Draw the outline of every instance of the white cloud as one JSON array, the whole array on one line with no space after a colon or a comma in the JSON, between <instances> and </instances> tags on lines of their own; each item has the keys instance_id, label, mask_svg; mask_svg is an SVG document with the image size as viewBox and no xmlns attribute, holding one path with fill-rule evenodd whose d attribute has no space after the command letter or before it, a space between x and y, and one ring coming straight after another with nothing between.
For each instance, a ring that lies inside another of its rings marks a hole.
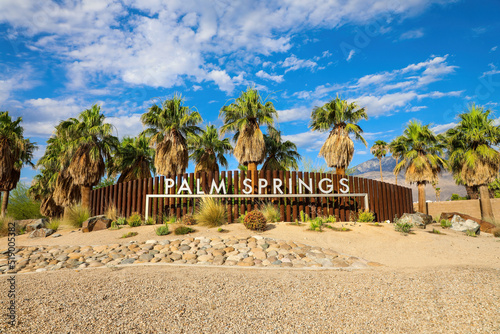
<instances>
[{"instance_id":1,"label":"white cloud","mask_svg":"<svg viewBox=\"0 0 500 334\"><path fill-rule=\"evenodd\" d=\"M483 72L481 76L480 77L482 78L486 76L490 76L498 74L500 74L500 70L492 63L489 64L489 65L491 69L490 71Z\"/></svg>"},{"instance_id":2,"label":"white cloud","mask_svg":"<svg viewBox=\"0 0 500 334\"><path fill-rule=\"evenodd\" d=\"M307 132L290 135L283 136L283 140L289 140L295 143L297 147L302 148L309 152L312 151L316 151L320 149L328 137L329 133L327 132L317 132L309 131Z\"/></svg>"},{"instance_id":3,"label":"white cloud","mask_svg":"<svg viewBox=\"0 0 500 334\"><path fill-rule=\"evenodd\" d=\"M0 108L10 99L13 92L20 90L25 90L30 89L38 85L39 83L37 80L33 79L33 71L30 66L25 68L16 70L10 70L7 68L0 73Z\"/></svg>"},{"instance_id":4,"label":"white cloud","mask_svg":"<svg viewBox=\"0 0 500 334\"><path fill-rule=\"evenodd\" d=\"M458 124L453 122L452 122L450 123L437 125L431 126L433 127L429 128L437 134L443 133L444 132L456 126Z\"/></svg>"},{"instance_id":5,"label":"white cloud","mask_svg":"<svg viewBox=\"0 0 500 334\"><path fill-rule=\"evenodd\" d=\"M355 98L356 103L361 107L365 107L366 111L369 116L378 116L389 113L397 108L406 106L409 102L418 97L418 94L414 92L401 92L397 93L387 94L381 96L365 95Z\"/></svg>"},{"instance_id":6,"label":"white cloud","mask_svg":"<svg viewBox=\"0 0 500 334\"><path fill-rule=\"evenodd\" d=\"M495 46L491 48L490 51L491 52L493 52L497 50L498 46Z\"/></svg>"},{"instance_id":7,"label":"white cloud","mask_svg":"<svg viewBox=\"0 0 500 334\"><path fill-rule=\"evenodd\" d=\"M106 121L112 124L116 128L119 138L122 138L126 136L135 137L144 130L144 128L140 119L141 115L139 114L131 114L133 115L126 116L110 117L106 118Z\"/></svg>"},{"instance_id":8,"label":"white cloud","mask_svg":"<svg viewBox=\"0 0 500 334\"><path fill-rule=\"evenodd\" d=\"M294 108L283 110L278 110L278 121L281 123L293 121L298 120L306 120L310 119L311 112L311 108L308 108L303 106L301 107Z\"/></svg>"},{"instance_id":9,"label":"white cloud","mask_svg":"<svg viewBox=\"0 0 500 334\"><path fill-rule=\"evenodd\" d=\"M262 70L261 70L256 73L256 75L257 77L268 80L274 81L279 83L284 81L283 76L284 75L272 75Z\"/></svg>"},{"instance_id":10,"label":"white cloud","mask_svg":"<svg viewBox=\"0 0 500 334\"><path fill-rule=\"evenodd\" d=\"M290 71L294 71L299 69L304 68L314 69L317 65L317 63L313 61L309 60L300 59L295 56L296 55L290 55L292 56L286 58L281 64L282 67L286 68L285 73Z\"/></svg>"},{"instance_id":11,"label":"white cloud","mask_svg":"<svg viewBox=\"0 0 500 334\"><path fill-rule=\"evenodd\" d=\"M351 49L346 59L346 61L348 61L349 62L355 54L355 50L353 49Z\"/></svg>"},{"instance_id":12,"label":"white cloud","mask_svg":"<svg viewBox=\"0 0 500 334\"><path fill-rule=\"evenodd\" d=\"M400 39L401 40L415 39L420 38L424 36L424 33L422 28L419 29L411 30L401 34Z\"/></svg>"}]
</instances>

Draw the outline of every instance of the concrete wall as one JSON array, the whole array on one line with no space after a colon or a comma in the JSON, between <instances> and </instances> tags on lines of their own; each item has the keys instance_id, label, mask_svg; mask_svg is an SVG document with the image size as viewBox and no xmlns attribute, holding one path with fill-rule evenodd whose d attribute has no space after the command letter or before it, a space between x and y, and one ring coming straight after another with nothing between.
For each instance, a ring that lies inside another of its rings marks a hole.
<instances>
[{"instance_id":1,"label":"concrete wall","mask_svg":"<svg viewBox=\"0 0 500 334\"><path fill-rule=\"evenodd\" d=\"M442 212L457 212L470 215L476 218L481 218L480 204L479 200L461 200L459 201L451 201L431 202L427 202L427 214L428 214L434 217L439 217ZM500 198L491 199L492 208L495 220L500 221ZM415 211L418 207L418 203L414 203Z\"/></svg>"}]
</instances>

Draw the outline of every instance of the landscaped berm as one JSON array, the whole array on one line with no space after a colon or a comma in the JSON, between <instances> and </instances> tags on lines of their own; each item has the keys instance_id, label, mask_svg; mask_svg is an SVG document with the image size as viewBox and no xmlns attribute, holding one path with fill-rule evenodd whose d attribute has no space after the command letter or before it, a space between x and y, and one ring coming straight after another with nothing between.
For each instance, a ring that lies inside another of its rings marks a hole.
<instances>
[{"instance_id":1,"label":"landscaped berm","mask_svg":"<svg viewBox=\"0 0 500 334\"><path fill-rule=\"evenodd\" d=\"M16 238L17 327L12 327L2 318L1 332L22 333L200 333L208 332L241 333L351 333L413 332L490 333L500 331L500 239L479 230L479 225L467 227L467 232L457 230L465 223L459 216L437 222L422 214L408 215L389 223L374 222L371 212L361 212L355 222L336 222L334 217L321 216L311 219L302 214L303 222L279 222L279 212L269 205L251 212L232 224L225 223L225 214L214 200L202 201L198 214L177 219L165 216L163 224L153 224L137 214L127 218L99 217L83 222L84 227L92 226L90 234L66 223L47 226L45 220L20 222L19 226L25 233ZM2 284L7 285L7 238L0 238ZM7 309L7 294L0 294L1 308ZM208 206L212 215L202 215ZM86 219L73 212L72 218ZM113 209L106 213L112 217Z\"/></svg>"}]
</instances>

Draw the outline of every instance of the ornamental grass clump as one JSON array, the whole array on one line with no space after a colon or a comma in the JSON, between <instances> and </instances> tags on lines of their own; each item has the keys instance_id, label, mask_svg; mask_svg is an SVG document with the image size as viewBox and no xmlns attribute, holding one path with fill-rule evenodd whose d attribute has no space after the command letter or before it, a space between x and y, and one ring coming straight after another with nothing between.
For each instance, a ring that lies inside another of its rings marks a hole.
<instances>
[{"instance_id":1,"label":"ornamental grass clump","mask_svg":"<svg viewBox=\"0 0 500 334\"><path fill-rule=\"evenodd\" d=\"M137 227L141 225L142 223L142 218L140 214L141 213L134 212L136 213L132 213L132 215L127 219L129 227Z\"/></svg>"},{"instance_id":2,"label":"ornamental grass clump","mask_svg":"<svg viewBox=\"0 0 500 334\"><path fill-rule=\"evenodd\" d=\"M200 205L194 217L198 224L207 226L212 227L221 226L227 222L227 212L225 207L217 200L209 197L205 197L200 201Z\"/></svg>"},{"instance_id":3,"label":"ornamental grass clump","mask_svg":"<svg viewBox=\"0 0 500 334\"><path fill-rule=\"evenodd\" d=\"M320 217L318 217L311 221L310 220L309 229L309 230L313 231L322 232L324 224L325 224L324 220Z\"/></svg>"},{"instance_id":4,"label":"ornamental grass clump","mask_svg":"<svg viewBox=\"0 0 500 334\"><path fill-rule=\"evenodd\" d=\"M61 223L61 220L59 219L53 219L47 224L47 228L51 229L55 231L57 231L58 230Z\"/></svg>"},{"instance_id":5,"label":"ornamental grass clump","mask_svg":"<svg viewBox=\"0 0 500 334\"><path fill-rule=\"evenodd\" d=\"M195 230L189 227L185 226L179 226L174 230L174 234L177 235L184 235L190 233L195 232Z\"/></svg>"},{"instance_id":6,"label":"ornamental grass clump","mask_svg":"<svg viewBox=\"0 0 500 334\"><path fill-rule=\"evenodd\" d=\"M89 209L84 207L79 204L69 207L69 208L67 212L67 223L75 227L81 228L83 223L84 222L88 219L90 218L91 214Z\"/></svg>"},{"instance_id":7,"label":"ornamental grass clump","mask_svg":"<svg viewBox=\"0 0 500 334\"><path fill-rule=\"evenodd\" d=\"M400 232L404 235L407 235L409 232L410 234L411 229L413 226L413 224L409 223L401 223L397 222L395 225L395 231Z\"/></svg>"},{"instance_id":8,"label":"ornamental grass clump","mask_svg":"<svg viewBox=\"0 0 500 334\"><path fill-rule=\"evenodd\" d=\"M158 236L168 235L170 233L168 225L164 224L166 225L159 226L155 231Z\"/></svg>"},{"instance_id":9,"label":"ornamental grass clump","mask_svg":"<svg viewBox=\"0 0 500 334\"><path fill-rule=\"evenodd\" d=\"M444 228L449 228L453 225L452 224L449 220L445 219L442 219L440 222L441 227Z\"/></svg>"},{"instance_id":10,"label":"ornamental grass clump","mask_svg":"<svg viewBox=\"0 0 500 334\"><path fill-rule=\"evenodd\" d=\"M263 214L267 221L270 222L274 223L280 221L280 219L281 219L279 210L271 203L267 203L262 206L261 206L260 210Z\"/></svg>"},{"instance_id":11,"label":"ornamental grass clump","mask_svg":"<svg viewBox=\"0 0 500 334\"><path fill-rule=\"evenodd\" d=\"M375 220L375 216L373 212L369 211L360 211L357 218L358 218L357 221L360 222L372 222Z\"/></svg>"},{"instance_id":12,"label":"ornamental grass clump","mask_svg":"<svg viewBox=\"0 0 500 334\"><path fill-rule=\"evenodd\" d=\"M257 210L254 210L249 212L245 215L244 222L243 222L246 228L252 230L261 231L265 231L267 226L267 222L265 217L263 213Z\"/></svg>"}]
</instances>

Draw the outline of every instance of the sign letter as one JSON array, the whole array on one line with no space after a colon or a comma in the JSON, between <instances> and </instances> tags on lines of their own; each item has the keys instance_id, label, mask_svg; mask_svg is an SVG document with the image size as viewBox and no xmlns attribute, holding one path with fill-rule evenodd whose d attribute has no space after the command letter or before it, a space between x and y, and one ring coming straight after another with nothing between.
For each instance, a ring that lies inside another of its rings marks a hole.
<instances>
[{"instance_id":1,"label":"sign letter","mask_svg":"<svg viewBox=\"0 0 500 334\"><path fill-rule=\"evenodd\" d=\"M243 191L244 194L250 194L252 192L251 179L247 179L249 178L245 179L244 179L243 183L245 187L242 191Z\"/></svg>"},{"instance_id":2,"label":"sign letter","mask_svg":"<svg viewBox=\"0 0 500 334\"><path fill-rule=\"evenodd\" d=\"M348 193L349 193L349 186L348 181L349 183L348 179L344 178L340 179L340 182L339 182L341 186L346 187L344 188L340 188L340 192L345 193L343 194Z\"/></svg>"},{"instance_id":3,"label":"sign letter","mask_svg":"<svg viewBox=\"0 0 500 334\"><path fill-rule=\"evenodd\" d=\"M327 194L332 193L333 189L332 181L331 180L327 178L322 178L324 179L321 179L318 185L320 190L323 194ZM327 182L330 183L327 187L326 191L325 189L324 191L323 186L322 187L323 182Z\"/></svg>"}]
</instances>

